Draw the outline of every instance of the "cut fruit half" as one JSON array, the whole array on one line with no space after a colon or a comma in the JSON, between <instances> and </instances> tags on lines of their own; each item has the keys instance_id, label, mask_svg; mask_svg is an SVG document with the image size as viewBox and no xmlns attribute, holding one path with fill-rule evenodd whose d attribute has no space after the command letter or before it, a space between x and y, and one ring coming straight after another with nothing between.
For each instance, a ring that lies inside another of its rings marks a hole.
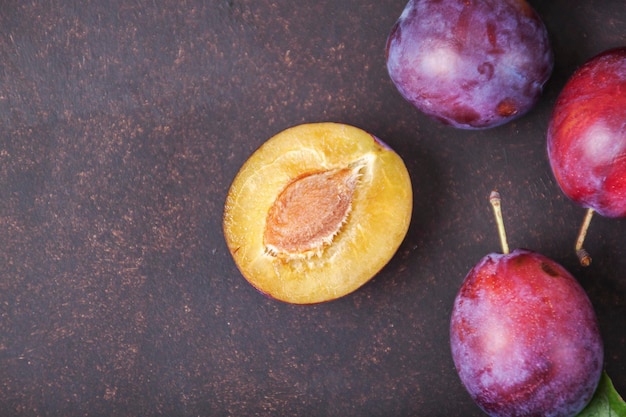
<instances>
[{"instance_id":1,"label":"cut fruit half","mask_svg":"<svg viewBox=\"0 0 626 417\"><path fill-rule=\"evenodd\" d=\"M226 200L223 227L227 245L241 273L258 290L278 300L296 304L313 304L338 298L354 291L367 282L389 262L402 242L408 230L412 212L412 190L410 178L404 162L394 151L376 137L355 127L337 123L311 123L290 128L272 137L247 160L233 181Z\"/></svg>"}]
</instances>

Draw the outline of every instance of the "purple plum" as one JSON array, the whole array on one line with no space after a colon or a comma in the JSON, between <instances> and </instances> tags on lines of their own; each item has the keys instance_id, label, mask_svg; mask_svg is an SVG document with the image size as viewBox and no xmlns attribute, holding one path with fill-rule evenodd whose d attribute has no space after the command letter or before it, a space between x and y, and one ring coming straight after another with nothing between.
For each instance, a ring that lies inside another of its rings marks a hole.
<instances>
[{"instance_id":1,"label":"purple plum","mask_svg":"<svg viewBox=\"0 0 626 417\"><path fill-rule=\"evenodd\" d=\"M454 127L468 129L483 129L497 126L524 115L536 104L553 69L554 59L546 28L537 13L525 0L410 0L391 31L386 46L387 68L391 79L403 97L424 113Z\"/></svg>"}]
</instances>

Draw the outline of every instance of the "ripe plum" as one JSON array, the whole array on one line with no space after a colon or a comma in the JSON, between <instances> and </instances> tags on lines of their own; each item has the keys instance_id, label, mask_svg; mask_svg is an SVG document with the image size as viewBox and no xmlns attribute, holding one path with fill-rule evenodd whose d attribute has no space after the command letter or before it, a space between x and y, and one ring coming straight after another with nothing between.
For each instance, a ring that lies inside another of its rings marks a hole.
<instances>
[{"instance_id":1,"label":"ripe plum","mask_svg":"<svg viewBox=\"0 0 626 417\"><path fill-rule=\"evenodd\" d=\"M591 264L591 258L582 246L594 211L609 218L626 217L626 47L604 51L592 58L574 72L563 88L554 107L547 133L547 150L551 167L558 184L566 196L578 204L588 209L575 246L576 252L583 266Z\"/></svg>"},{"instance_id":2,"label":"ripe plum","mask_svg":"<svg viewBox=\"0 0 626 417\"><path fill-rule=\"evenodd\" d=\"M451 318L450 337L452 356L461 380L476 403L490 416L573 416L582 410L592 397L601 376L603 365L603 345L593 307L584 290L567 270L552 260L538 253L519 248L509 253L507 245L503 243L503 254L492 253L484 257L467 275L456 297Z\"/></svg>"},{"instance_id":3,"label":"ripe plum","mask_svg":"<svg viewBox=\"0 0 626 417\"><path fill-rule=\"evenodd\" d=\"M577 70L566 83L557 100L548 129L548 154L551 166L558 184L566 195L581 206L593 209L601 215L609 217L626 217L626 47L606 51L591 59Z\"/></svg>"},{"instance_id":4,"label":"ripe plum","mask_svg":"<svg viewBox=\"0 0 626 417\"><path fill-rule=\"evenodd\" d=\"M546 28L538 15L525 0L410 0L391 31L386 44L386 58L389 75L403 97L424 113L443 122L459 128L474 129L494 127L521 116L531 109L540 97L543 86L551 74L554 62Z\"/></svg>"}]
</instances>

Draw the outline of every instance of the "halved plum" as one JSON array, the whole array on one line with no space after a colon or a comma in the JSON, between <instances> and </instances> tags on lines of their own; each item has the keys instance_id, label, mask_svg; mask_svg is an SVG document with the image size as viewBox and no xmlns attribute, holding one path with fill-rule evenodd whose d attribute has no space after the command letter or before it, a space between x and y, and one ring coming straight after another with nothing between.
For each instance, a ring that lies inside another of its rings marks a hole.
<instances>
[{"instance_id":1,"label":"halved plum","mask_svg":"<svg viewBox=\"0 0 626 417\"><path fill-rule=\"evenodd\" d=\"M292 127L277 134L260 147L244 164L232 183L225 204L223 227L226 242L236 264L244 277L259 291L281 301L297 304L313 304L338 298L354 291L366 283L383 268L394 255L407 233L412 213L412 186L406 167L401 157L376 137L356 127L338 123L312 123Z\"/></svg>"}]
</instances>

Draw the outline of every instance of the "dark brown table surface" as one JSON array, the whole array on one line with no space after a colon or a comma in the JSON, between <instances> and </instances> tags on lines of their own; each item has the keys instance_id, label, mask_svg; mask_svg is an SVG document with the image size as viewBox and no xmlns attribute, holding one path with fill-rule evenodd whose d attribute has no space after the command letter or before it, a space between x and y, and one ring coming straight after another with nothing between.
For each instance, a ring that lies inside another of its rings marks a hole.
<instances>
[{"instance_id":1,"label":"dark brown table surface","mask_svg":"<svg viewBox=\"0 0 626 417\"><path fill-rule=\"evenodd\" d=\"M595 261L587 270L578 265L572 249L584 212L561 194L550 172L545 150L545 130L557 94L575 68L601 50L626 44L626 11L623 0L531 1L550 31L557 65L537 108L515 122L488 131L461 131L431 121L404 102L386 75L384 51L387 34L404 7L404 0L295 2L291 0L0 1L0 416L480 416L456 375L449 350L448 325L453 299L466 273L483 256L500 248L487 197L497 187L502 195L510 246L536 250L560 262L578 278L595 306L606 346L606 368L619 392L626 393L626 221L595 217L586 244ZM293 306L266 298L244 281L226 249L221 226L224 199L233 177L250 154L271 135L298 123L332 120L356 125L381 137L404 158L414 183L415 204L411 229L396 255L380 274L357 292L335 301L312 306Z\"/></svg>"}]
</instances>

